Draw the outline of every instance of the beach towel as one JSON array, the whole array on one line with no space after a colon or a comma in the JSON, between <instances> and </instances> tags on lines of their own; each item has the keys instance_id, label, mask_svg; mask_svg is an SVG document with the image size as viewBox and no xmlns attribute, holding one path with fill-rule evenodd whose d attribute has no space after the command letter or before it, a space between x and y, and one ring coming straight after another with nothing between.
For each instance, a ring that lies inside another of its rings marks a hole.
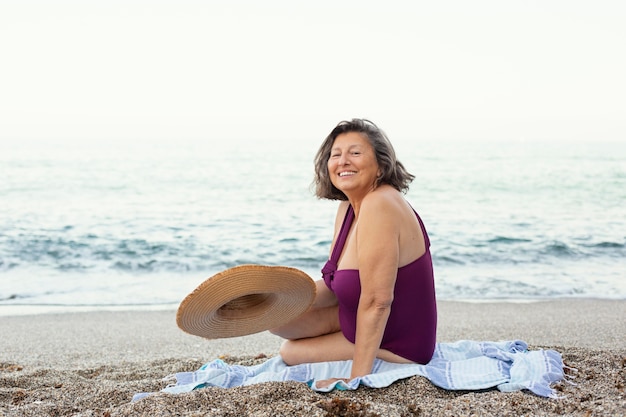
<instances>
[{"instance_id":1,"label":"beach towel","mask_svg":"<svg viewBox=\"0 0 626 417\"><path fill-rule=\"evenodd\" d=\"M292 366L285 365L280 356L272 357L263 363L251 366L229 365L218 358L204 365L194 372L183 372L170 376L177 381L161 391L173 394L186 392L205 387L217 387L228 388L274 381L296 381L305 383L315 391L326 392L334 390L355 390L361 385L373 388L387 387L396 381L413 376L423 376L437 386L449 390L481 390L495 387L504 392L526 389L539 396L557 398L556 391L550 386L564 378L562 356L554 350L528 350L528 345L522 341L480 342L464 340L453 343L438 343L431 361L427 365L390 363L376 358L371 374L353 379L348 382L338 381L324 388L316 387L316 381L332 378L349 378L352 360L304 364ZM151 393L140 393L133 396L133 401L143 398Z\"/></svg>"}]
</instances>

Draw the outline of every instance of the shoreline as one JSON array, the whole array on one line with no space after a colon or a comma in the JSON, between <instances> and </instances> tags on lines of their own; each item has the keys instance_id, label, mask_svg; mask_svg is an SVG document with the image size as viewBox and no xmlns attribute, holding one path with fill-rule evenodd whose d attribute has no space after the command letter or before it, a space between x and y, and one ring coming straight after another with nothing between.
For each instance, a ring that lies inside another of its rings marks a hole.
<instances>
[{"instance_id":1,"label":"shoreline","mask_svg":"<svg viewBox=\"0 0 626 417\"><path fill-rule=\"evenodd\" d=\"M542 348L557 350L574 373L576 386L562 382L556 387L564 398L557 400L538 397L528 392L503 393L496 390L453 392L437 388L424 378L414 377L399 381L386 388L335 392L320 395L302 383L270 383L228 389L204 388L187 394L171 395L159 394L131 404L132 395L138 392L154 392L166 387L163 378L176 372L197 370L201 365L219 357L232 363L248 365L276 355L282 339L267 332L229 339L208 340L183 333L175 324L175 308L156 311L105 311L2 316L0 322L0 416L79 415L133 416L138 415L171 415L195 416L252 415L258 416L297 415L326 416L330 415L373 416L442 415L622 415L626 414L624 387L626 356L626 300L562 299L528 303L439 301L438 342L451 342L464 339L477 340L525 340L532 349Z\"/></svg>"},{"instance_id":2,"label":"shoreline","mask_svg":"<svg viewBox=\"0 0 626 417\"><path fill-rule=\"evenodd\" d=\"M176 311L180 302L170 302L168 303L122 304L100 304L96 305L78 304L73 305L69 304L57 304L51 303L33 304L25 303L21 304L17 303L13 304L0 304L0 317L25 316L53 314L116 312L135 311L139 312L162 311ZM551 302L591 302L595 301L602 302L626 302L626 298L612 298L602 297L580 296L582 297L508 298L489 298L475 299L469 298L447 299L438 299L437 303L497 304L529 304Z\"/></svg>"}]
</instances>

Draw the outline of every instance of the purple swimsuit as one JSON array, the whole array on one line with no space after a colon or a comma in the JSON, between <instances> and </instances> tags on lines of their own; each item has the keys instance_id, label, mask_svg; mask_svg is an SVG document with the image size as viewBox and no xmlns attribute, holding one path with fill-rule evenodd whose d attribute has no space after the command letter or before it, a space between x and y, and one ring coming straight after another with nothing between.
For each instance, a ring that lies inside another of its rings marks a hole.
<instances>
[{"instance_id":1,"label":"purple swimsuit","mask_svg":"<svg viewBox=\"0 0 626 417\"><path fill-rule=\"evenodd\" d=\"M419 216L415 213L424 236L427 251L416 260L398 269L394 292L394 300L380 347L416 363L427 364L431 359L435 348L437 317L432 261L429 249L430 243L426 230ZM339 307L339 320L343 335L351 342L355 343L356 325L356 317L361 289L359 271L354 269L337 270L337 263L342 252L354 217L353 207L349 206L331 256L322 270L324 280L329 289L337 296Z\"/></svg>"}]
</instances>

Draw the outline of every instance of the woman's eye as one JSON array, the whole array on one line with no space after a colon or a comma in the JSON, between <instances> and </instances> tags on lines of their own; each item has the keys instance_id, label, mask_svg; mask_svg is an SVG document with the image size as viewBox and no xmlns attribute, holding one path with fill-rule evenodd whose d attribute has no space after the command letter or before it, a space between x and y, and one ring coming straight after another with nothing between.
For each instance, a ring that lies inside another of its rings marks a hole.
<instances>
[{"instance_id":1,"label":"woman's eye","mask_svg":"<svg viewBox=\"0 0 626 417\"><path fill-rule=\"evenodd\" d=\"M354 151L350 153L353 155L359 155L362 153L358 151Z\"/></svg>"}]
</instances>

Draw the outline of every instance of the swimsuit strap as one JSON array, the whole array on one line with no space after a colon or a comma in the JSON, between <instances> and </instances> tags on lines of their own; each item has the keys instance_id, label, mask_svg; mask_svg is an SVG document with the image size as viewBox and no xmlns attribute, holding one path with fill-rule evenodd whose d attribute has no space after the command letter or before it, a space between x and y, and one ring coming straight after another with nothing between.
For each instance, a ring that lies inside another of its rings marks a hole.
<instances>
[{"instance_id":1,"label":"swimsuit strap","mask_svg":"<svg viewBox=\"0 0 626 417\"><path fill-rule=\"evenodd\" d=\"M415 213L419 223L424 237L426 249L427 249L427 251L430 246L430 242L428 234L422 221L420 217L415 210L413 210Z\"/></svg>"},{"instance_id":2,"label":"swimsuit strap","mask_svg":"<svg viewBox=\"0 0 626 417\"><path fill-rule=\"evenodd\" d=\"M330 258L334 263L336 265L342 252L347 239L348 234L353 221L355 216L354 211L350 204L345 216L338 236Z\"/></svg>"}]
</instances>

